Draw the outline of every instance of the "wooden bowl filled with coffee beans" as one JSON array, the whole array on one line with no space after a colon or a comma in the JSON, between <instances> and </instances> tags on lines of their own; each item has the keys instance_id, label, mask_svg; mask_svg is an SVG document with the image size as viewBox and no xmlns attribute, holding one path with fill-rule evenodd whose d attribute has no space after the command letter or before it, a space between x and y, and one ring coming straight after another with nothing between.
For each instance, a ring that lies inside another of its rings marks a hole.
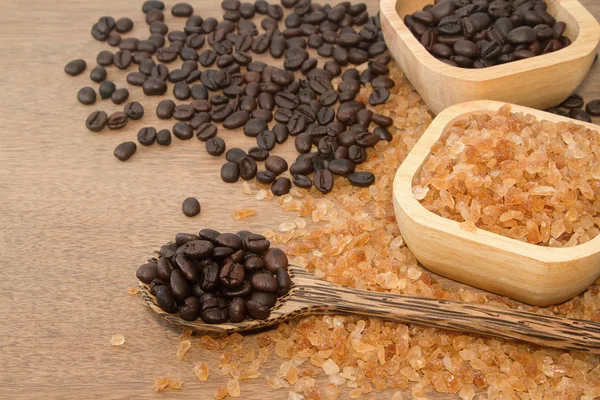
<instances>
[{"instance_id":1,"label":"wooden bowl filled with coffee beans","mask_svg":"<svg viewBox=\"0 0 600 400\"><path fill-rule=\"evenodd\" d=\"M576 0L422 0L382 0L380 5L382 30L390 52L431 110L437 114L448 107L462 102L486 99L512 103L540 109L546 109L557 105L567 98L582 82L593 63L600 36L600 26L593 16Z\"/></svg>"}]
</instances>

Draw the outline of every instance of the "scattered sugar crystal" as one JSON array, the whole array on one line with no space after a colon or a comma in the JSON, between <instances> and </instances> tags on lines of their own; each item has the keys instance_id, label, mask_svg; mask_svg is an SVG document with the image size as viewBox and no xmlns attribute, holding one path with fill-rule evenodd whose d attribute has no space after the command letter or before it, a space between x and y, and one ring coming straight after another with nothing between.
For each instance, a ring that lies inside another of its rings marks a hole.
<instances>
[{"instance_id":1,"label":"scattered sugar crystal","mask_svg":"<svg viewBox=\"0 0 600 400\"><path fill-rule=\"evenodd\" d=\"M124 344L125 342L125 337L121 334L116 334L111 337L111 341L110 341L112 346L120 346Z\"/></svg>"},{"instance_id":2,"label":"scattered sugar crystal","mask_svg":"<svg viewBox=\"0 0 600 400\"><path fill-rule=\"evenodd\" d=\"M179 342L179 345L177 351L177 356L178 360L182 361L186 353L190 350L191 346L191 341L189 340L183 340Z\"/></svg>"},{"instance_id":3,"label":"scattered sugar crystal","mask_svg":"<svg viewBox=\"0 0 600 400\"><path fill-rule=\"evenodd\" d=\"M182 387L183 383L181 380L175 378L171 378L169 384L169 388L172 389L179 389Z\"/></svg>"},{"instance_id":4,"label":"scattered sugar crystal","mask_svg":"<svg viewBox=\"0 0 600 400\"><path fill-rule=\"evenodd\" d=\"M267 198L267 195L268 191L264 189L260 189L256 195L256 199L259 200L263 200Z\"/></svg>"},{"instance_id":5,"label":"scattered sugar crystal","mask_svg":"<svg viewBox=\"0 0 600 400\"><path fill-rule=\"evenodd\" d=\"M227 384L227 392L229 396L234 397L240 397L240 388L239 381L236 379L230 379Z\"/></svg>"},{"instance_id":6,"label":"scattered sugar crystal","mask_svg":"<svg viewBox=\"0 0 600 400\"><path fill-rule=\"evenodd\" d=\"M213 395L214 399L219 400L223 399L228 396L228 391L227 387L224 386L220 386L216 388L215 391Z\"/></svg>"},{"instance_id":7,"label":"scattered sugar crystal","mask_svg":"<svg viewBox=\"0 0 600 400\"><path fill-rule=\"evenodd\" d=\"M403 397L402 392L396 392L391 398L391 400L403 400Z\"/></svg>"},{"instance_id":8,"label":"scattered sugar crystal","mask_svg":"<svg viewBox=\"0 0 600 400\"><path fill-rule=\"evenodd\" d=\"M371 352L375 350L375 347L359 340L352 340L351 343L353 349L358 353L364 353Z\"/></svg>"},{"instance_id":9,"label":"scattered sugar crystal","mask_svg":"<svg viewBox=\"0 0 600 400\"><path fill-rule=\"evenodd\" d=\"M154 390L158 392L163 390L169 385L170 379L169 377L165 376L159 376L154 378Z\"/></svg>"},{"instance_id":10,"label":"scattered sugar crystal","mask_svg":"<svg viewBox=\"0 0 600 400\"><path fill-rule=\"evenodd\" d=\"M423 200L426 196L429 191L429 187L424 187L417 185L416 184L413 188L413 195L414 193L416 199L419 200Z\"/></svg>"},{"instance_id":11,"label":"scattered sugar crystal","mask_svg":"<svg viewBox=\"0 0 600 400\"><path fill-rule=\"evenodd\" d=\"M285 223L281 223L278 228L280 232L287 232L292 230L296 228L296 224L293 222L283 222Z\"/></svg>"},{"instance_id":12,"label":"scattered sugar crystal","mask_svg":"<svg viewBox=\"0 0 600 400\"><path fill-rule=\"evenodd\" d=\"M307 223L305 219L301 218L296 218L295 221L296 226L301 229L306 227Z\"/></svg>"},{"instance_id":13,"label":"scattered sugar crystal","mask_svg":"<svg viewBox=\"0 0 600 400\"><path fill-rule=\"evenodd\" d=\"M252 191L247 181L244 181L242 185L242 192L245 194L251 194L252 192Z\"/></svg>"},{"instance_id":14,"label":"scattered sugar crystal","mask_svg":"<svg viewBox=\"0 0 600 400\"><path fill-rule=\"evenodd\" d=\"M267 383L271 388L276 390L279 389L289 386L287 382L283 379L279 377L275 376L268 376L266 377Z\"/></svg>"},{"instance_id":15,"label":"scattered sugar crystal","mask_svg":"<svg viewBox=\"0 0 600 400\"><path fill-rule=\"evenodd\" d=\"M330 375L337 374L340 370L339 366L331 359L327 359L321 366L326 375Z\"/></svg>"},{"instance_id":16,"label":"scattered sugar crystal","mask_svg":"<svg viewBox=\"0 0 600 400\"><path fill-rule=\"evenodd\" d=\"M208 379L209 375L209 369L206 363L202 362L194 367L193 371L198 380L202 381L206 381Z\"/></svg>"},{"instance_id":17,"label":"scattered sugar crystal","mask_svg":"<svg viewBox=\"0 0 600 400\"><path fill-rule=\"evenodd\" d=\"M232 215L233 219L237 220L244 219L255 214L256 214L256 210L252 209L244 208L240 208L242 209L237 209L233 211L232 210Z\"/></svg>"},{"instance_id":18,"label":"scattered sugar crystal","mask_svg":"<svg viewBox=\"0 0 600 400\"><path fill-rule=\"evenodd\" d=\"M129 294L134 295L138 294L140 290L139 287L134 287L136 288L131 288L126 290L127 293Z\"/></svg>"},{"instance_id":19,"label":"scattered sugar crystal","mask_svg":"<svg viewBox=\"0 0 600 400\"><path fill-rule=\"evenodd\" d=\"M358 398L362 395L363 391L364 390L360 387L353 389L348 393L349 397L349 398L354 399Z\"/></svg>"},{"instance_id":20,"label":"scattered sugar crystal","mask_svg":"<svg viewBox=\"0 0 600 400\"><path fill-rule=\"evenodd\" d=\"M211 337L207 335L202 335L204 336L200 337L199 342L200 346L208 350L217 350L220 348L219 344L216 340Z\"/></svg>"}]
</instances>

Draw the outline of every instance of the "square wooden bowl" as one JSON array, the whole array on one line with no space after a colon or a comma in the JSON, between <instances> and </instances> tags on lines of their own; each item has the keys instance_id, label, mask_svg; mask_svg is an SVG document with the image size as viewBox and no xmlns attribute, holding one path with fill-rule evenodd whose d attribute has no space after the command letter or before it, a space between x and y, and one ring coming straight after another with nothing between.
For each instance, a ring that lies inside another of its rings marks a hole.
<instances>
[{"instance_id":1,"label":"square wooden bowl","mask_svg":"<svg viewBox=\"0 0 600 400\"><path fill-rule=\"evenodd\" d=\"M481 229L471 233L459 227L459 222L444 218L427 210L415 197L412 190L414 176L429 155L432 146L455 121L466 118L473 113L495 113L504 103L492 101L474 101L453 106L440 113L434 120L397 171L393 185L394 207L397 220L404 240L419 262L432 271L449 278L530 304L540 306L547 306L565 301L582 292L600 276L600 236L580 245L567 248L553 248L526 243ZM532 114L539 120L575 122L567 118L522 106L512 105L512 111ZM576 121L591 129L600 130L600 126Z\"/></svg>"},{"instance_id":2,"label":"square wooden bowl","mask_svg":"<svg viewBox=\"0 0 600 400\"><path fill-rule=\"evenodd\" d=\"M593 62L600 37L600 26L594 17L576 0L547 0L548 12L559 21L564 21L567 25L564 35L573 40L571 45L556 52L527 59L482 69L467 69L450 66L438 60L425 49L403 22L404 16L421 9L428 4L432 4L434 0L381 0L380 12L382 30L390 52L430 109L437 114L449 106L468 101L489 99L543 109L555 106L572 94L585 78Z\"/></svg>"}]
</instances>

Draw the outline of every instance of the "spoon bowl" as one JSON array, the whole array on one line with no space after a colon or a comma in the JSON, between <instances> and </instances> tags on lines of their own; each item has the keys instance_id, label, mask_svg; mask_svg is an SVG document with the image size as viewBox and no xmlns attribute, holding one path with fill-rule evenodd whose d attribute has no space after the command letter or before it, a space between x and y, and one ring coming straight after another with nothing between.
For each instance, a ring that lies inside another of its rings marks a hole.
<instances>
[{"instance_id":1,"label":"spoon bowl","mask_svg":"<svg viewBox=\"0 0 600 400\"><path fill-rule=\"evenodd\" d=\"M160 309L148 285L140 282L141 293L148 306L164 319L176 325L196 331L229 333L254 330L266 327L294 318L317 314L341 314L360 315L400 322L417 324L440 328L527 341L536 344L600 354L600 323L556 317L513 310L439 299L408 296L349 288L319 279L303 268L290 265L288 271L292 280L292 288L286 296L280 298L267 319L259 320L248 318L239 323L208 324L199 319L195 321L185 321L176 314L170 314Z\"/></svg>"}]
</instances>

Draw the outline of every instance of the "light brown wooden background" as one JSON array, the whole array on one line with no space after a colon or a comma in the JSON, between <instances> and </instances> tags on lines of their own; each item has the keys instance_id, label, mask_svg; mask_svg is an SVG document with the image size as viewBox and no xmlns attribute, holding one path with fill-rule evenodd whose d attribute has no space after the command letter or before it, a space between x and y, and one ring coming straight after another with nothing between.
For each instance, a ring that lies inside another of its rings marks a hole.
<instances>
[{"instance_id":1,"label":"light brown wooden background","mask_svg":"<svg viewBox=\"0 0 600 400\"><path fill-rule=\"evenodd\" d=\"M216 371L207 382L199 383L191 370L200 360L215 364L215 354L194 346L182 362L175 357L179 329L168 326L143 305L141 297L125 294L125 289L136 285L135 270L157 246L169 240L179 231L194 232L204 227L216 227L224 231L275 229L280 222L293 219L295 215L241 193L241 183L230 185L221 182L218 175L223 158L215 160L206 154L202 143L194 139L184 142L175 139L170 147L139 148L135 156L127 163L118 162L111 153L121 141L134 140L140 127L170 128L173 122L157 121L154 112L158 99L145 98L140 88L133 88L130 100L138 100L146 107L147 116L117 132L90 133L83 124L90 111L103 108L109 113L123 108L106 101L83 107L76 99L77 90L84 85L98 86L88 79L97 52L109 46L90 37L91 26L101 15L130 16L137 25L131 35L148 35L141 10L142 1L34 0L2 1L0 18L0 398L211 398L215 387L228 381ZM271 391L262 379L242 382L242 398L287 399L287 391ZM156 394L152 390L153 376L168 375L184 380L183 390ZM600 64L596 64L580 92L588 99L600 96ZM202 215L191 219L183 216L180 209L182 199L194 195L202 202ZM85 58L89 66L84 74L74 79L63 73L64 64L74 58ZM220 15L219 1L192 0L194 7L203 17ZM258 209L258 214L242 222L231 220L230 211L243 205ZM238 132L224 132L228 146L250 147L253 141ZM108 77L119 85L125 84L125 74L111 66ZM120 348L110 347L110 337L118 332L125 335L127 342ZM581 1L599 18L600 4L596 0ZM291 142L276 151L291 160L294 153ZM171 30L184 25L166 13ZM368 0L371 13L377 9L377 0ZM262 371L273 373L280 360ZM361 398L374 399L383 395L375 392Z\"/></svg>"}]
</instances>

